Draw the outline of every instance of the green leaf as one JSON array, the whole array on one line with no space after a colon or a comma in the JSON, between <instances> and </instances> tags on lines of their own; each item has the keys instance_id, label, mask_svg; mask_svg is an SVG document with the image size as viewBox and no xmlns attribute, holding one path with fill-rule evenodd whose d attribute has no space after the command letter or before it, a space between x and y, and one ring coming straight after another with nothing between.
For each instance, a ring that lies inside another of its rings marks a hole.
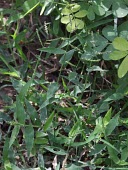
<instances>
[{"instance_id":1,"label":"green leaf","mask_svg":"<svg viewBox=\"0 0 128 170\"><path fill-rule=\"evenodd\" d=\"M120 33L122 31L128 31L127 27L128 23L128 19L127 21L125 21L121 24L118 26L118 32Z\"/></svg>"},{"instance_id":2,"label":"green leaf","mask_svg":"<svg viewBox=\"0 0 128 170\"><path fill-rule=\"evenodd\" d=\"M71 15L67 15L69 16L65 16L61 18L61 23L65 24L69 24L67 23L72 22L73 16Z\"/></svg>"},{"instance_id":3,"label":"green leaf","mask_svg":"<svg viewBox=\"0 0 128 170\"><path fill-rule=\"evenodd\" d=\"M87 11L85 10L81 10L75 14L75 17L80 18L82 18L86 16L87 15Z\"/></svg>"},{"instance_id":4,"label":"green leaf","mask_svg":"<svg viewBox=\"0 0 128 170\"><path fill-rule=\"evenodd\" d=\"M113 2L112 0L107 0L106 2L106 0L102 2L105 7L105 8L109 9L111 6Z\"/></svg>"},{"instance_id":5,"label":"green leaf","mask_svg":"<svg viewBox=\"0 0 128 170\"><path fill-rule=\"evenodd\" d=\"M4 162L8 161L9 149L9 138L7 137L6 136L3 148L3 160Z\"/></svg>"},{"instance_id":6,"label":"green leaf","mask_svg":"<svg viewBox=\"0 0 128 170\"><path fill-rule=\"evenodd\" d=\"M27 95L27 92L31 85L33 80L31 78L21 89L20 93L19 94L19 98L23 101L25 96Z\"/></svg>"},{"instance_id":7,"label":"green leaf","mask_svg":"<svg viewBox=\"0 0 128 170\"><path fill-rule=\"evenodd\" d=\"M93 9L96 14L100 16L104 15L105 13L105 9L99 5L93 5Z\"/></svg>"},{"instance_id":8,"label":"green leaf","mask_svg":"<svg viewBox=\"0 0 128 170\"><path fill-rule=\"evenodd\" d=\"M124 1L117 1L116 3L116 0L113 4L112 9L113 13L116 17L121 18L125 17L128 13L128 7L122 2Z\"/></svg>"},{"instance_id":9,"label":"green leaf","mask_svg":"<svg viewBox=\"0 0 128 170\"><path fill-rule=\"evenodd\" d=\"M17 119L19 123L24 124L25 124L26 114L23 106L18 96L16 98L16 111L14 115L15 119Z\"/></svg>"},{"instance_id":10,"label":"green leaf","mask_svg":"<svg viewBox=\"0 0 128 170\"><path fill-rule=\"evenodd\" d=\"M127 55L120 65L118 71L118 77L121 78L125 76L125 75L128 71L128 57Z\"/></svg>"},{"instance_id":11,"label":"green leaf","mask_svg":"<svg viewBox=\"0 0 128 170\"><path fill-rule=\"evenodd\" d=\"M111 95L106 99L105 100L106 102L111 101L116 101L121 99L125 96L124 95L123 93L116 93L118 92L115 93Z\"/></svg>"},{"instance_id":12,"label":"green leaf","mask_svg":"<svg viewBox=\"0 0 128 170\"><path fill-rule=\"evenodd\" d=\"M73 12L71 10L66 7L62 9L61 13L64 15L69 15Z\"/></svg>"},{"instance_id":13,"label":"green leaf","mask_svg":"<svg viewBox=\"0 0 128 170\"><path fill-rule=\"evenodd\" d=\"M107 145L107 146L115 151L117 152L115 153L120 153L118 149L116 147L115 149L115 145L114 147L110 142L103 139L100 139L100 141Z\"/></svg>"},{"instance_id":14,"label":"green leaf","mask_svg":"<svg viewBox=\"0 0 128 170\"><path fill-rule=\"evenodd\" d=\"M91 19L91 21L95 19L95 14L91 5L88 10L87 16L90 21Z\"/></svg>"},{"instance_id":15,"label":"green leaf","mask_svg":"<svg viewBox=\"0 0 128 170\"><path fill-rule=\"evenodd\" d=\"M71 33L76 30L76 26L74 21L72 20L73 21L69 23L66 27L67 31Z\"/></svg>"},{"instance_id":16,"label":"green leaf","mask_svg":"<svg viewBox=\"0 0 128 170\"><path fill-rule=\"evenodd\" d=\"M112 60L110 58L110 54L113 52L114 48L112 44L111 44L109 45L108 45L103 54L103 59L106 60Z\"/></svg>"},{"instance_id":17,"label":"green leaf","mask_svg":"<svg viewBox=\"0 0 128 170\"><path fill-rule=\"evenodd\" d=\"M48 86L47 95L47 100L53 97L59 88L59 87L58 83L54 82L56 83L52 83Z\"/></svg>"},{"instance_id":18,"label":"green leaf","mask_svg":"<svg viewBox=\"0 0 128 170\"><path fill-rule=\"evenodd\" d=\"M83 29L84 27L84 22L82 20L78 19L75 19L73 20L68 24L66 28L68 32L72 32L76 30L77 29Z\"/></svg>"},{"instance_id":19,"label":"green leaf","mask_svg":"<svg viewBox=\"0 0 128 170\"><path fill-rule=\"evenodd\" d=\"M103 119L103 123L105 128L106 126L109 122L111 118L112 114L112 108L110 108Z\"/></svg>"},{"instance_id":20,"label":"green leaf","mask_svg":"<svg viewBox=\"0 0 128 170\"><path fill-rule=\"evenodd\" d=\"M31 105L27 99L25 100L27 111L28 114L29 112L29 115L34 125L41 125L41 122L40 122L38 113L37 113L35 108Z\"/></svg>"},{"instance_id":21,"label":"green leaf","mask_svg":"<svg viewBox=\"0 0 128 170\"><path fill-rule=\"evenodd\" d=\"M108 70L104 70L98 66L93 65L92 67L85 69L89 72L96 71L105 72Z\"/></svg>"},{"instance_id":22,"label":"green leaf","mask_svg":"<svg viewBox=\"0 0 128 170\"><path fill-rule=\"evenodd\" d=\"M60 64L64 65L68 63L66 62L69 62L71 60L75 50L73 49L69 51L61 57L60 62Z\"/></svg>"},{"instance_id":23,"label":"green leaf","mask_svg":"<svg viewBox=\"0 0 128 170\"><path fill-rule=\"evenodd\" d=\"M15 68L11 66L8 62L7 58L3 55L2 56L0 52L0 58L4 64L8 67L11 72L13 72L13 74L16 73L14 74L18 76L15 77L20 77L20 76L19 72L15 70ZM9 56L8 55L8 57L9 57Z\"/></svg>"},{"instance_id":24,"label":"green leaf","mask_svg":"<svg viewBox=\"0 0 128 170\"><path fill-rule=\"evenodd\" d=\"M71 10L72 12L76 12L82 7L80 5L76 4L73 6L72 6Z\"/></svg>"},{"instance_id":25,"label":"green leaf","mask_svg":"<svg viewBox=\"0 0 128 170\"><path fill-rule=\"evenodd\" d=\"M114 60L118 60L125 57L128 53L127 51L114 51L110 54L109 58L110 56L110 59Z\"/></svg>"},{"instance_id":26,"label":"green leaf","mask_svg":"<svg viewBox=\"0 0 128 170\"><path fill-rule=\"evenodd\" d=\"M46 146L44 146L45 149L57 155L67 155L67 152L64 150L58 147Z\"/></svg>"},{"instance_id":27,"label":"green leaf","mask_svg":"<svg viewBox=\"0 0 128 170\"><path fill-rule=\"evenodd\" d=\"M116 31L115 31L113 26L109 25L105 27L104 27L102 31L103 35L110 41L114 41L113 40L116 36Z\"/></svg>"},{"instance_id":28,"label":"green leaf","mask_svg":"<svg viewBox=\"0 0 128 170\"><path fill-rule=\"evenodd\" d=\"M14 14L10 15L9 19L7 21L8 26L10 23L11 23L21 19L24 18L24 14L22 13L16 13L18 14Z\"/></svg>"},{"instance_id":29,"label":"green leaf","mask_svg":"<svg viewBox=\"0 0 128 170\"><path fill-rule=\"evenodd\" d=\"M9 160L8 160L4 162L4 167L5 169L3 170L13 170L12 167L12 166Z\"/></svg>"},{"instance_id":30,"label":"green leaf","mask_svg":"<svg viewBox=\"0 0 128 170\"><path fill-rule=\"evenodd\" d=\"M106 147L106 145L104 144L97 144L94 146L93 147L91 150L90 155L89 153L90 156L98 154L103 151Z\"/></svg>"},{"instance_id":31,"label":"green leaf","mask_svg":"<svg viewBox=\"0 0 128 170\"><path fill-rule=\"evenodd\" d=\"M107 149L108 147L108 152L110 156L110 157L117 165L120 161L118 157L117 154L117 153L113 148L108 146Z\"/></svg>"},{"instance_id":32,"label":"green leaf","mask_svg":"<svg viewBox=\"0 0 128 170\"><path fill-rule=\"evenodd\" d=\"M38 6L40 2L37 0L27 0L27 2L26 0L22 6L22 8L25 14L23 15L27 15L29 13Z\"/></svg>"},{"instance_id":33,"label":"green leaf","mask_svg":"<svg viewBox=\"0 0 128 170\"><path fill-rule=\"evenodd\" d=\"M119 114L116 114L109 122L106 127L105 132L108 137L118 125L119 123Z\"/></svg>"},{"instance_id":34,"label":"green leaf","mask_svg":"<svg viewBox=\"0 0 128 170\"><path fill-rule=\"evenodd\" d=\"M115 49L122 51L127 51L128 49L128 41L121 37L116 37L118 38L115 38L112 44L113 45Z\"/></svg>"},{"instance_id":35,"label":"green leaf","mask_svg":"<svg viewBox=\"0 0 128 170\"><path fill-rule=\"evenodd\" d=\"M82 168L81 167L74 164L70 164L72 165L70 167L66 167L66 170L82 170Z\"/></svg>"},{"instance_id":36,"label":"green leaf","mask_svg":"<svg viewBox=\"0 0 128 170\"><path fill-rule=\"evenodd\" d=\"M50 126L53 120L55 113L53 111L52 113L46 121L45 125L44 123L44 129L43 127L45 133Z\"/></svg>"},{"instance_id":37,"label":"green leaf","mask_svg":"<svg viewBox=\"0 0 128 170\"><path fill-rule=\"evenodd\" d=\"M76 28L79 29L83 29L85 24L84 23L82 20L76 19L74 20Z\"/></svg>"},{"instance_id":38,"label":"green leaf","mask_svg":"<svg viewBox=\"0 0 128 170\"><path fill-rule=\"evenodd\" d=\"M73 126L70 131L69 134L69 138L73 138L74 137L79 133L80 133L81 122L79 121L77 121Z\"/></svg>"},{"instance_id":39,"label":"green leaf","mask_svg":"<svg viewBox=\"0 0 128 170\"><path fill-rule=\"evenodd\" d=\"M34 130L32 125L28 125L30 126L26 126L24 130L24 134L26 146L28 154L29 156L33 147L34 139Z\"/></svg>"},{"instance_id":40,"label":"green leaf","mask_svg":"<svg viewBox=\"0 0 128 170\"><path fill-rule=\"evenodd\" d=\"M121 160L126 161L126 160L128 157L128 148L126 146L122 151L121 156Z\"/></svg>"},{"instance_id":41,"label":"green leaf","mask_svg":"<svg viewBox=\"0 0 128 170\"><path fill-rule=\"evenodd\" d=\"M14 129L12 131L11 137L9 143L9 147L11 147L17 137L18 133L19 133L20 127L19 125L15 125Z\"/></svg>"},{"instance_id":42,"label":"green leaf","mask_svg":"<svg viewBox=\"0 0 128 170\"><path fill-rule=\"evenodd\" d=\"M59 29L60 25L59 27L60 21L59 20L55 20L53 24L53 31L56 36L59 32Z\"/></svg>"},{"instance_id":43,"label":"green leaf","mask_svg":"<svg viewBox=\"0 0 128 170\"><path fill-rule=\"evenodd\" d=\"M7 75L14 77L15 77L19 78L19 74L18 76L17 72L11 72L7 70L3 69L0 69L0 74Z\"/></svg>"},{"instance_id":44,"label":"green leaf","mask_svg":"<svg viewBox=\"0 0 128 170\"><path fill-rule=\"evenodd\" d=\"M34 141L35 144L38 145L47 145L49 141L48 140L47 138L36 138Z\"/></svg>"},{"instance_id":45,"label":"green leaf","mask_svg":"<svg viewBox=\"0 0 128 170\"><path fill-rule=\"evenodd\" d=\"M53 48L47 47L49 48L41 48L38 50L45 52L55 54L62 54L66 53L66 51L59 48Z\"/></svg>"},{"instance_id":46,"label":"green leaf","mask_svg":"<svg viewBox=\"0 0 128 170\"><path fill-rule=\"evenodd\" d=\"M43 154L38 154L38 165L42 170L42 168L45 169L44 161Z\"/></svg>"}]
</instances>

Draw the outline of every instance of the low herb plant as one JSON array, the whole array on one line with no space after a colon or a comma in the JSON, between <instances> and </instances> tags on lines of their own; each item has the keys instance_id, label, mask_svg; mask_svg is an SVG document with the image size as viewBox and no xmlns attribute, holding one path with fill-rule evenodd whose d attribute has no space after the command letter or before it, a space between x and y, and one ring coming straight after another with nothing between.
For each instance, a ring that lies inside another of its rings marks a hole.
<instances>
[{"instance_id":1,"label":"low herb plant","mask_svg":"<svg viewBox=\"0 0 128 170\"><path fill-rule=\"evenodd\" d=\"M128 31L127 24L128 4L126 0L111 1L109 0L84 1L52 0L47 1L39 0L17 0L7 2L11 8L0 8L0 34L1 38L0 47L0 128L0 166L1 170L43 170L47 169L62 170L98 170L102 169L107 170L123 170L128 169L128 132L127 134L128 122L127 110L128 104L127 98L128 90Z\"/></svg>"}]
</instances>

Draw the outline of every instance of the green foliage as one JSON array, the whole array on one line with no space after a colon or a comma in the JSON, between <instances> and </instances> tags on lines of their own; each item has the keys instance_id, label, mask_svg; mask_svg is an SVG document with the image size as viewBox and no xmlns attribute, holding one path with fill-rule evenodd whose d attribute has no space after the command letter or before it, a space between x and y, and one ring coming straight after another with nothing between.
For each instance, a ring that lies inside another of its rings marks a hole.
<instances>
[{"instance_id":1,"label":"green foliage","mask_svg":"<svg viewBox=\"0 0 128 170\"><path fill-rule=\"evenodd\" d=\"M49 169L62 170L103 169L107 170L128 169L128 135L127 131L128 125L128 118L127 114L128 104L127 98L128 92L128 15L128 4L127 0L120 0L114 1L108 0L82 1L54 0L23 0L19 1L17 0L8 8L1 8L0 11L0 96L0 141L1 145L0 158L0 169L4 170L42 170ZM118 68L118 76L116 71Z\"/></svg>"},{"instance_id":2,"label":"green foliage","mask_svg":"<svg viewBox=\"0 0 128 170\"><path fill-rule=\"evenodd\" d=\"M78 29L83 29L85 24L84 23L83 21L78 18L83 18L87 15L87 11L85 10L81 10L81 6L77 4L69 4L64 8L63 8L61 12L62 16L61 19L61 23L66 24L67 24L66 28L68 32L72 32Z\"/></svg>"},{"instance_id":3,"label":"green foliage","mask_svg":"<svg viewBox=\"0 0 128 170\"><path fill-rule=\"evenodd\" d=\"M118 37L114 39L113 43L112 43L115 49L119 51L114 51L110 54L110 58L114 60L118 60L125 57L125 58L120 65L118 70L118 74L119 78L121 78L125 76L125 75L128 71L128 55L127 57L128 53L128 41L121 37Z\"/></svg>"}]
</instances>

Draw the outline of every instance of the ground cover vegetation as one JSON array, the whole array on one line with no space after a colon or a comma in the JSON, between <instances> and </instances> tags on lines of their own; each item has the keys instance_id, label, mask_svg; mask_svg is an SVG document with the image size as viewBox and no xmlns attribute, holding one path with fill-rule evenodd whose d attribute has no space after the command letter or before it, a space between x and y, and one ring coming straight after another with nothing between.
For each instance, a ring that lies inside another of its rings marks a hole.
<instances>
[{"instance_id":1,"label":"ground cover vegetation","mask_svg":"<svg viewBox=\"0 0 128 170\"><path fill-rule=\"evenodd\" d=\"M4 1L0 1L0 170L43 170L47 169L60 170L128 170L128 0L122 0L59 0L8 0Z\"/></svg>"}]
</instances>

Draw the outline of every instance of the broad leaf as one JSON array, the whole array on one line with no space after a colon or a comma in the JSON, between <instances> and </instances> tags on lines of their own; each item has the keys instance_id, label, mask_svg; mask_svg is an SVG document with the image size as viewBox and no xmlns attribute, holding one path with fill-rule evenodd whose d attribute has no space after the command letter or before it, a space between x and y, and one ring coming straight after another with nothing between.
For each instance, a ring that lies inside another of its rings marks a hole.
<instances>
[{"instance_id":1,"label":"broad leaf","mask_svg":"<svg viewBox=\"0 0 128 170\"><path fill-rule=\"evenodd\" d=\"M94 11L97 15L101 16L105 14L105 10L102 6L98 5L93 5L93 9Z\"/></svg>"},{"instance_id":2,"label":"broad leaf","mask_svg":"<svg viewBox=\"0 0 128 170\"><path fill-rule=\"evenodd\" d=\"M121 78L125 76L125 75L128 71L128 57L127 55L120 65L118 71L118 77Z\"/></svg>"},{"instance_id":3,"label":"broad leaf","mask_svg":"<svg viewBox=\"0 0 128 170\"><path fill-rule=\"evenodd\" d=\"M119 18L125 17L128 13L128 7L124 4L122 0L121 1L119 0L114 2L113 3L112 10L114 15Z\"/></svg>"},{"instance_id":4,"label":"broad leaf","mask_svg":"<svg viewBox=\"0 0 128 170\"><path fill-rule=\"evenodd\" d=\"M88 10L87 16L90 21L91 19L91 21L95 19L95 14L93 9L91 5Z\"/></svg>"},{"instance_id":5,"label":"broad leaf","mask_svg":"<svg viewBox=\"0 0 128 170\"><path fill-rule=\"evenodd\" d=\"M47 100L53 97L59 88L59 87L58 83L52 83L48 86L47 95Z\"/></svg>"},{"instance_id":6,"label":"broad leaf","mask_svg":"<svg viewBox=\"0 0 128 170\"><path fill-rule=\"evenodd\" d=\"M67 15L69 16L63 16L61 19L61 23L66 24L70 23L68 22L72 22L72 20L73 16L71 15Z\"/></svg>"},{"instance_id":7,"label":"broad leaf","mask_svg":"<svg viewBox=\"0 0 128 170\"><path fill-rule=\"evenodd\" d=\"M82 7L78 4L74 4L76 5L72 6L71 10L73 11L71 12L76 12Z\"/></svg>"},{"instance_id":8,"label":"broad leaf","mask_svg":"<svg viewBox=\"0 0 128 170\"><path fill-rule=\"evenodd\" d=\"M71 9L69 9L66 7L62 9L61 13L64 15L68 15L72 13Z\"/></svg>"},{"instance_id":9,"label":"broad leaf","mask_svg":"<svg viewBox=\"0 0 128 170\"><path fill-rule=\"evenodd\" d=\"M105 27L104 27L102 31L103 35L110 41L114 41L112 40L116 37L117 33L114 29L114 27L110 25L109 25Z\"/></svg>"},{"instance_id":10,"label":"broad leaf","mask_svg":"<svg viewBox=\"0 0 128 170\"><path fill-rule=\"evenodd\" d=\"M87 15L87 11L85 10L81 10L75 14L75 17L80 18L82 18L86 16Z\"/></svg>"},{"instance_id":11,"label":"broad leaf","mask_svg":"<svg viewBox=\"0 0 128 170\"><path fill-rule=\"evenodd\" d=\"M68 64L66 63L69 62L71 60L75 50L74 49L69 51L61 57L60 62L62 65Z\"/></svg>"},{"instance_id":12,"label":"broad leaf","mask_svg":"<svg viewBox=\"0 0 128 170\"><path fill-rule=\"evenodd\" d=\"M39 5L39 1L37 0L32 0L34 1L28 0L26 0L22 6L22 8L25 14L26 15L32 11L33 9Z\"/></svg>"},{"instance_id":13,"label":"broad leaf","mask_svg":"<svg viewBox=\"0 0 128 170\"><path fill-rule=\"evenodd\" d=\"M113 51L110 55L110 59L114 60L118 60L125 57L128 53L127 51Z\"/></svg>"},{"instance_id":14,"label":"broad leaf","mask_svg":"<svg viewBox=\"0 0 128 170\"><path fill-rule=\"evenodd\" d=\"M66 28L68 32L72 32L78 29L83 29L84 27L84 22L82 20L78 19L73 19L67 26Z\"/></svg>"},{"instance_id":15,"label":"broad leaf","mask_svg":"<svg viewBox=\"0 0 128 170\"><path fill-rule=\"evenodd\" d=\"M114 39L113 43L112 43L115 49L122 51L127 51L128 49L128 41L121 37L118 37Z\"/></svg>"}]
</instances>

